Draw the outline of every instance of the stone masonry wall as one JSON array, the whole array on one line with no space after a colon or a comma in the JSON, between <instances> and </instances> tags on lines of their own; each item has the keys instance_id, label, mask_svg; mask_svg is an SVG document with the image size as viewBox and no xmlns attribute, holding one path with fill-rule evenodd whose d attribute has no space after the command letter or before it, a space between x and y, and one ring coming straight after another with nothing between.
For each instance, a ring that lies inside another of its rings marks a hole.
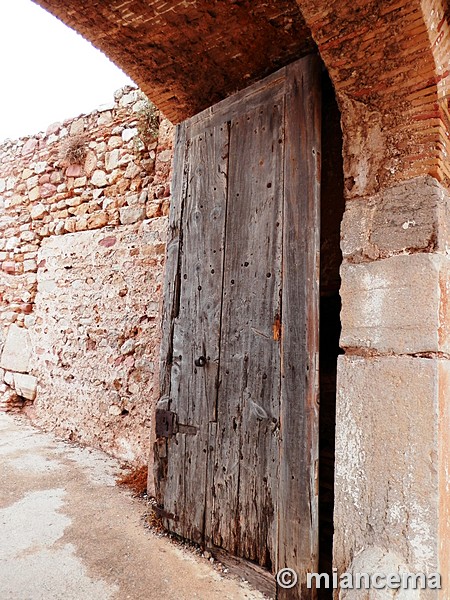
<instances>
[{"instance_id":1,"label":"stone masonry wall","mask_svg":"<svg viewBox=\"0 0 450 600\"><path fill-rule=\"evenodd\" d=\"M24 407L35 422L46 429L54 429L63 436L99 447L131 463L145 464L149 450L150 424L159 356L159 306L165 247L166 217L169 209L170 175L172 152L172 125L158 114L140 91L129 87L116 92L114 102L87 115L50 126L45 133L14 141L6 140L0 148L0 410L18 410Z\"/></svg>"},{"instance_id":2,"label":"stone masonry wall","mask_svg":"<svg viewBox=\"0 0 450 600\"><path fill-rule=\"evenodd\" d=\"M156 218L137 224L51 237L45 240L39 252L39 273L35 312L36 323L30 331L33 351L31 369L39 381L39 395L33 406L34 419L45 427L54 427L59 434L104 448L127 461L145 463L150 449L149 436L159 357L159 304L165 248L166 218Z\"/></svg>"},{"instance_id":3,"label":"stone masonry wall","mask_svg":"<svg viewBox=\"0 0 450 600\"><path fill-rule=\"evenodd\" d=\"M380 192L374 197L347 201L341 232L343 260L341 268L342 328L340 343L346 354L338 358L334 526L334 565L342 572L441 573L442 592L426 589L414 596L423 600L447 599L450 584L448 555L449 521L448 488L449 454L448 450L450 358L450 323L448 307L450 284L450 212L450 196L448 190L432 177L418 177ZM340 600L351 600L359 596L353 590L339 594Z\"/></svg>"}]
</instances>

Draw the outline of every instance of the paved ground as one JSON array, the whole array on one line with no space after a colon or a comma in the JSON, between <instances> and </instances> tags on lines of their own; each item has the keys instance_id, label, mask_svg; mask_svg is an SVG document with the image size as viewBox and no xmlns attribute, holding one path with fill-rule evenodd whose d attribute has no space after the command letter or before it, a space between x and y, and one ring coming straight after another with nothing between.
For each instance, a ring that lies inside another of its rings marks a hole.
<instances>
[{"instance_id":1,"label":"paved ground","mask_svg":"<svg viewBox=\"0 0 450 600\"><path fill-rule=\"evenodd\" d=\"M119 464L100 452L82 449L35 430L22 420L0 413L0 600L195 600L219 600L262 599L262 595L252 591L243 583L222 578L207 561L199 559L175 546L166 538L160 538L144 528L142 523L143 505L114 483Z\"/></svg>"}]
</instances>

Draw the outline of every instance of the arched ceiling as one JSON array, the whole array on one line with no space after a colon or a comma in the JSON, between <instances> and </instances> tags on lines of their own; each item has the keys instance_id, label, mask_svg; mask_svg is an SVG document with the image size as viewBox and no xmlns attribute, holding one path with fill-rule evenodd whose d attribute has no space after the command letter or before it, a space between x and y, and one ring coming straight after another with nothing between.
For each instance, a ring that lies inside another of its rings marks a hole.
<instances>
[{"instance_id":1,"label":"arched ceiling","mask_svg":"<svg viewBox=\"0 0 450 600\"><path fill-rule=\"evenodd\" d=\"M426 174L431 175L450 186L450 113L448 103L450 84L450 45L449 0L107 0L34 0L84 36L127 72L172 122L179 122L253 82L306 54L318 51L333 83L341 111L344 142L344 166L347 197L367 196L398 181Z\"/></svg>"},{"instance_id":2,"label":"arched ceiling","mask_svg":"<svg viewBox=\"0 0 450 600\"><path fill-rule=\"evenodd\" d=\"M99 0L88 3L82 0L33 0L83 35L127 73L172 121L177 122L190 116L298 58L314 51L315 47L296 0Z\"/></svg>"}]
</instances>

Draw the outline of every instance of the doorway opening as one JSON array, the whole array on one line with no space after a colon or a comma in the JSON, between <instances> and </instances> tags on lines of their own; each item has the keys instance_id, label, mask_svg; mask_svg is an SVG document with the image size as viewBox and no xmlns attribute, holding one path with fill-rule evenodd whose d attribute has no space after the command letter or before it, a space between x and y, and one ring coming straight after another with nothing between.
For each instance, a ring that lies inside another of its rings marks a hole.
<instances>
[{"instance_id":1,"label":"doorway opening","mask_svg":"<svg viewBox=\"0 0 450 600\"><path fill-rule=\"evenodd\" d=\"M319 441L319 572L332 573L334 483L337 357L344 352L338 347L341 328L340 317L340 276L339 271L342 260L340 245L340 227L345 207L344 194L344 181L342 151L342 133L340 123L340 114L333 87L325 71L322 78L322 159L321 182L320 301L319 386L320 394ZM332 589L319 591L319 600L332 599Z\"/></svg>"},{"instance_id":2,"label":"doorway opening","mask_svg":"<svg viewBox=\"0 0 450 600\"><path fill-rule=\"evenodd\" d=\"M173 221L167 262L161 398L156 417L157 502L167 529L204 545L218 556L227 554L258 569L271 589L276 585L270 571L281 564L302 573L331 570L332 560L336 367L339 345L340 224L344 208L340 117L330 81L322 81L319 58L309 55L182 124L177 133ZM316 485L310 480L317 464L317 430L320 434L320 502L318 511ZM317 279L319 250L321 254L320 293L321 337L318 349L319 283ZM294 597L311 598L304 580ZM322 192L317 184L320 176L318 156L322 142ZM319 423L317 390L320 383L321 415ZM322 221L322 239L319 247L319 207ZM320 349L319 383L315 360ZM284 598L286 593L279 588L277 597Z\"/></svg>"}]
</instances>

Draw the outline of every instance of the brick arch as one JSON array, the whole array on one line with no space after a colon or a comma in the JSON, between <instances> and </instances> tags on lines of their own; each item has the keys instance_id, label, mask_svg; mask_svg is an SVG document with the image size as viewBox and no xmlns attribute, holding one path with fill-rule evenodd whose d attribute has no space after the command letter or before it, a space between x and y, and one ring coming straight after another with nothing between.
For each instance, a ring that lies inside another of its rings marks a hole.
<instances>
[{"instance_id":1,"label":"brick arch","mask_svg":"<svg viewBox=\"0 0 450 600\"><path fill-rule=\"evenodd\" d=\"M345 2L341 0L301 0L302 12L311 31L334 84L341 110L344 138L344 167L346 178L346 193L349 198L370 195L398 181L429 174L441 181L449 182L449 170L445 159L448 148L448 113L447 106L449 39L445 8L441 0L402 0Z\"/></svg>"},{"instance_id":2,"label":"brick arch","mask_svg":"<svg viewBox=\"0 0 450 600\"><path fill-rule=\"evenodd\" d=\"M450 179L450 168L448 164L448 157L450 153L450 143L449 139L450 129L449 97L450 85L450 36L449 5L447 0L422 0L422 8L425 22L427 27L431 49L433 53L435 64L435 71L434 82L436 86L436 102L430 102L430 112L435 123L435 127L439 127L439 137L437 142L439 155L438 178L444 181L448 187Z\"/></svg>"},{"instance_id":3,"label":"brick arch","mask_svg":"<svg viewBox=\"0 0 450 600\"><path fill-rule=\"evenodd\" d=\"M266 0L262 3L251 0L149 0L101 0L92 5L81 0L33 0L77 31L102 51L128 74L173 122L179 122L301 57L316 50L296 0Z\"/></svg>"},{"instance_id":4,"label":"brick arch","mask_svg":"<svg viewBox=\"0 0 450 600\"><path fill-rule=\"evenodd\" d=\"M424 18L428 32L431 50L434 56L436 72L435 77L437 88L438 101L446 100L450 89L450 30L449 26L450 8L450 3L446 0L422 0L421 4Z\"/></svg>"},{"instance_id":5,"label":"brick arch","mask_svg":"<svg viewBox=\"0 0 450 600\"><path fill-rule=\"evenodd\" d=\"M180 121L283 65L315 49L315 42L333 81L341 108L344 137L344 168L346 176L346 190L348 198L368 195L397 181L428 174L448 184L450 175L445 159L448 148L448 109L447 105L449 41L446 0L353 0L271 0L260 6L249 0L233 0L226 4L214 1L173 0L146 2L142 0L117 0L97 3L91 10L80 0L34 0L82 34L128 73L173 121Z\"/></svg>"}]
</instances>

